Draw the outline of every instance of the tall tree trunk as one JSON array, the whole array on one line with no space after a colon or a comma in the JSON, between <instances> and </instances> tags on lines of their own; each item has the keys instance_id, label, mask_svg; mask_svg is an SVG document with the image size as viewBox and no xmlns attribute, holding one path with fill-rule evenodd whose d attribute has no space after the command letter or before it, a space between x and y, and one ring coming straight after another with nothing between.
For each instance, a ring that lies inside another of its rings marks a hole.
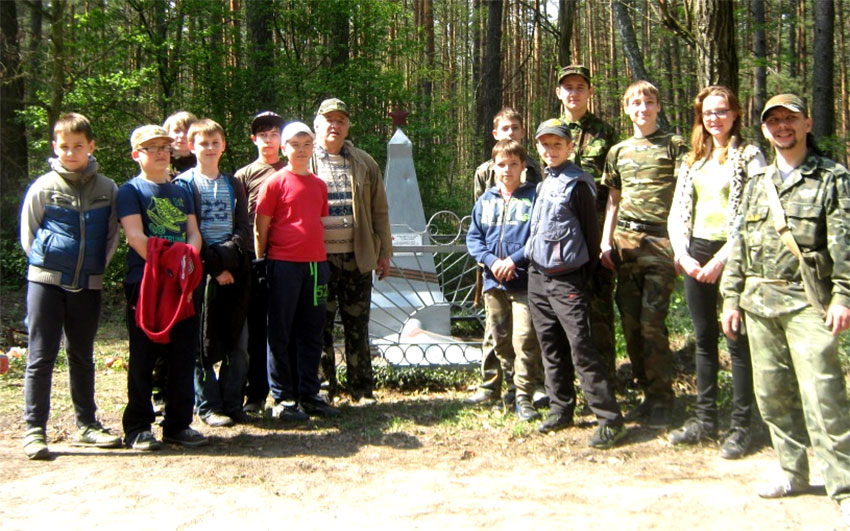
<instances>
[{"instance_id":1,"label":"tall tree trunk","mask_svg":"<svg viewBox=\"0 0 850 531\"><path fill-rule=\"evenodd\" d=\"M837 2L837 19L840 25L838 33L839 37L839 47L840 69L839 73L840 81L840 89L841 93L839 97L841 104L841 129L844 133L845 143L841 154L842 160L841 161L846 167L848 162L848 155L850 155L850 145L847 141L848 128L850 127L850 102L848 102L848 69L848 62L845 29L847 26L845 22L844 13L843 2Z\"/></svg>"},{"instance_id":2,"label":"tall tree trunk","mask_svg":"<svg viewBox=\"0 0 850 531\"><path fill-rule=\"evenodd\" d=\"M269 108L277 108L277 101L274 83L275 79L273 33L271 25L273 12L273 4L265 1L248 0L245 4L247 20L248 37L248 57L251 70L251 76L252 82L247 87L252 93L250 99L255 102L254 112Z\"/></svg>"},{"instance_id":3,"label":"tall tree trunk","mask_svg":"<svg viewBox=\"0 0 850 531\"><path fill-rule=\"evenodd\" d=\"M577 10L577 0L559 0L558 27L559 31L558 50L559 66L566 66L572 63L571 48L571 43L574 21Z\"/></svg>"},{"instance_id":4,"label":"tall tree trunk","mask_svg":"<svg viewBox=\"0 0 850 531\"><path fill-rule=\"evenodd\" d=\"M484 87L483 94L483 107L485 120L490 120L498 111L501 105L502 86L501 65L501 38L502 32L501 25L503 4L503 0L488 0L487 30L486 41L484 73L482 81ZM484 156L491 151L495 141L491 135L485 135Z\"/></svg>"},{"instance_id":5,"label":"tall tree trunk","mask_svg":"<svg viewBox=\"0 0 850 531\"><path fill-rule=\"evenodd\" d=\"M833 77L834 69L834 0L821 0L814 2L814 42L812 86L813 97L812 106L812 117L813 125L812 130L816 138L833 136L835 132L834 91Z\"/></svg>"},{"instance_id":6,"label":"tall tree trunk","mask_svg":"<svg viewBox=\"0 0 850 531\"><path fill-rule=\"evenodd\" d=\"M28 155L27 140L24 125L17 113L23 110L25 92L24 79L19 69L21 65L21 45L16 2L0 2L0 62L3 66L4 71L0 86L0 158L0 223L2 238L7 241L16 239L14 234L15 220L25 184L28 178Z\"/></svg>"},{"instance_id":7,"label":"tall tree trunk","mask_svg":"<svg viewBox=\"0 0 850 531\"><path fill-rule=\"evenodd\" d=\"M422 85L425 107L430 109L433 89L432 82L433 70L435 66L435 42L434 27L433 0L422 0L422 25L425 36L425 57L428 70L422 81Z\"/></svg>"},{"instance_id":8,"label":"tall tree trunk","mask_svg":"<svg viewBox=\"0 0 850 531\"><path fill-rule=\"evenodd\" d=\"M65 12L68 3L63 0L54 0L52 4L51 21L51 39L53 64L50 97L50 102L48 108L48 137L61 111L65 91L65 36L64 32L66 19Z\"/></svg>"},{"instance_id":9,"label":"tall tree trunk","mask_svg":"<svg viewBox=\"0 0 850 531\"><path fill-rule=\"evenodd\" d=\"M652 78L649 75L644 65L643 56L638 45L631 19L623 0L612 0L612 7L614 11L615 22L622 41L624 54L627 60L631 73L632 81L643 80L652 82ZM669 124L662 110L658 117L658 125L663 129L669 130Z\"/></svg>"},{"instance_id":10,"label":"tall tree trunk","mask_svg":"<svg viewBox=\"0 0 850 531\"><path fill-rule=\"evenodd\" d=\"M702 81L706 85L718 84L726 86L737 93L739 87L738 74L738 59L735 45L734 4L727 0L703 0L695 3L695 15L698 59Z\"/></svg>"},{"instance_id":11,"label":"tall tree trunk","mask_svg":"<svg viewBox=\"0 0 850 531\"><path fill-rule=\"evenodd\" d=\"M475 130L483 135L486 130L487 132L484 104L484 92L485 88L484 79L484 57L483 34L482 30L484 14L481 5L481 0L473 0L473 22L472 26L473 54L473 63L472 74L475 91Z\"/></svg>"},{"instance_id":12,"label":"tall tree trunk","mask_svg":"<svg viewBox=\"0 0 850 531\"><path fill-rule=\"evenodd\" d=\"M797 15L799 6L797 0L788 0L789 4L787 11L788 37L789 75L793 78L796 78L798 74L796 53L797 55Z\"/></svg>"},{"instance_id":13,"label":"tall tree trunk","mask_svg":"<svg viewBox=\"0 0 850 531\"><path fill-rule=\"evenodd\" d=\"M766 94L767 90L766 83L767 49L765 25L766 24L765 9L765 4L764 0L751 0L751 9L753 18L754 32L754 42L753 50L755 62L754 74L753 101L751 120L752 126L757 129L760 122L760 114L766 101Z\"/></svg>"}]
</instances>

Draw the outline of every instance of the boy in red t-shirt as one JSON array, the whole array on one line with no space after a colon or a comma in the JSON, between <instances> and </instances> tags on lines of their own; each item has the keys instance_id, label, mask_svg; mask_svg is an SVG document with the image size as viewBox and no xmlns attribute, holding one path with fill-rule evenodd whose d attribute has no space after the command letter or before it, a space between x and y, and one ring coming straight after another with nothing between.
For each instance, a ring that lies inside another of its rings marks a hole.
<instances>
[{"instance_id":1,"label":"boy in red t-shirt","mask_svg":"<svg viewBox=\"0 0 850 531\"><path fill-rule=\"evenodd\" d=\"M275 418L288 421L306 421L310 416L335 416L340 413L320 397L318 372L322 346L322 335L325 319L329 273L326 256L321 218L329 214L326 184L308 169L315 136L306 124L299 122L287 124L281 134L281 141L288 164L268 179L258 195L255 222L255 252L258 259L265 258L269 292L268 317L268 366L270 391L276 403L271 412Z\"/></svg>"}]
</instances>

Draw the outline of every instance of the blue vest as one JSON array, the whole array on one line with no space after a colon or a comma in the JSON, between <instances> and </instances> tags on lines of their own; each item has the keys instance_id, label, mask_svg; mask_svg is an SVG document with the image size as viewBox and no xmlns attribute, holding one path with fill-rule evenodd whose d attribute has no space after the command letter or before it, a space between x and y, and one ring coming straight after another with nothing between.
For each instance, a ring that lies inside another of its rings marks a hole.
<instances>
[{"instance_id":1,"label":"blue vest","mask_svg":"<svg viewBox=\"0 0 850 531\"><path fill-rule=\"evenodd\" d=\"M577 182L586 182L595 193L595 185L591 176L572 163L568 163L557 172L546 170L550 175L541 183L532 217L531 234L526 247L526 253L538 271L548 275L556 275L574 271L589 261L588 249L577 217L570 205L571 196Z\"/></svg>"}]
</instances>

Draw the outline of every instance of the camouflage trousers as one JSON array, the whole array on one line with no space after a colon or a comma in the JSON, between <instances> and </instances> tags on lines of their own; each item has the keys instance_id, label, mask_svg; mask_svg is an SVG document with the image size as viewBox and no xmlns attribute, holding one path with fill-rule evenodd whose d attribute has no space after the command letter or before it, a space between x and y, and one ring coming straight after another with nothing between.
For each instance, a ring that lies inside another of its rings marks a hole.
<instances>
[{"instance_id":1,"label":"camouflage trousers","mask_svg":"<svg viewBox=\"0 0 850 531\"><path fill-rule=\"evenodd\" d=\"M497 395L501 394L502 378L506 381L509 389L515 386L517 394L532 397L535 391L544 391L543 370L540 347L532 324L528 306L527 294L523 292L512 292L494 289L484 293L486 320L485 342L482 346L482 380L481 389L491 391Z\"/></svg>"},{"instance_id":2,"label":"camouflage trousers","mask_svg":"<svg viewBox=\"0 0 850 531\"><path fill-rule=\"evenodd\" d=\"M327 261L330 271L328 290L327 312L323 337L323 351L321 361L321 376L328 384L331 397L338 393L333 332L337 310L342 321L345 349L347 390L355 398L372 395L374 385L368 334L369 326L372 283L372 273L360 273L353 253L327 254Z\"/></svg>"},{"instance_id":3,"label":"camouflage trousers","mask_svg":"<svg viewBox=\"0 0 850 531\"><path fill-rule=\"evenodd\" d=\"M790 475L807 482L809 478L809 466L806 449L810 441L816 456L823 466L823 476L827 493L834 498L850 497L850 409L842 370L838 355L838 341L831 333L818 312L808 306L801 310L773 318L764 318L751 313L745 313L746 323L752 359L755 395L761 415L769 427L773 445L783 470Z\"/></svg>"},{"instance_id":4,"label":"camouflage trousers","mask_svg":"<svg viewBox=\"0 0 850 531\"><path fill-rule=\"evenodd\" d=\"M615 261L617 265L617 285L615 297L621 317L628 355L631 363L633 376L645 390L647 399L672 405L674 394L672 387L672 370L673 358L669 346L668 331L665 322L676 276L672 259L672 250L667 238L650 236L646 234L618 230L615 233Z\"/></svg>"}]
</instances>

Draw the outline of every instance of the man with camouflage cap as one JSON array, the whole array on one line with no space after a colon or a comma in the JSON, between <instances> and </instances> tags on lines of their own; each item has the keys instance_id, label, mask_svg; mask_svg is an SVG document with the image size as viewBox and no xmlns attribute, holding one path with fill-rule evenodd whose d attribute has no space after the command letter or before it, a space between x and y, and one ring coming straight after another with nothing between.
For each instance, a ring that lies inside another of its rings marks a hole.
<instances>
[{"instance_id":1,"label":"man with camouflage cap","mask_svg":"<svg viewBox=\"0 0 850 531\"><path fill-rule=\"evenodd\" d=\"M569 159L593 177L597 186L596 207L600 227L604 222L608 191L606 187L600 186L607 153L618 139L614 128L589 111L588 105L593 93L589 68L583 65L573 64L560 69L558 73L558 85L555 92L562 105L563 112L562 119L568 124L573 141L574 149ZM613 301L614 273L597 262L586 284L589 294L589 315L591 323L591 336L595 347L600 353L612 383L616 383L615 372L616 347L614 329L614 306Z\"/></svg>"},{"instance_id":2,"label":"man with camouflage cap","mask_svg":"<svg viewBox=\"0 0 850 531\"><path fill-rule=\"evenodd\" d=\"M676 183L676 169L688 148L683 137L658 129L657 120L661 107L658 89L648 81L638 81L629 86L623 98L624 110L633 123L634 136L612 147L608 154L602 184L610 189L601 244L601 259L604 266L617 273L616 301L619 309L634 380L646 391L643 403L628 416L633 419L646 416L649 427L662 429L669 426L673 407L672 370L673 361L665 320L676 277L673 262L673 253L666 227Z\"/></svg>"},{"instance_id":3,"label":"man with camouflage cap","mask_svg":"<svg viewBox=\"0 0 850 531\"><path fill-rule=\"evenodd\" d=\"M375 403L368 333L373 271L383 280L389 272L392 250L388 206L382 176L377 164L369 154L357 148L347 138L350 126L350 117L346 103L333 97L321 103L314 122L317 143L312 160L312 169L328 186L329 217L323 219L328 264L330 269L329 289L321 369L328 382L332 396L336 391L335 359L333 333L336 310L340 311L344 334L348 389L353 401L366 405Z\"/></svg>"},{"instance_id":4,"label":"man with camouflage cap","mask_svg":"<svg viewBox=\"0 0 850 531\"><path fill-rule=\"evenodd\" d=\"M844 167L818 154L808 142L812 125L803 101L794 94L781 94L769 99L761 116L763 134L775 149L775 162L749 177L740 213L742 224L724 271L720 288L724 298L723 331L732 338L744 332L744 321L752 355L755 394L761 414L768 426L784 475L757 491L763 498L777 498L809 490L809 469L806 448L810 441L821 464L827 494L840 503L845 525L850 524L850 411L838 349L838 334L850 326L850 176Z\"/></svg>"}]
</instances>

